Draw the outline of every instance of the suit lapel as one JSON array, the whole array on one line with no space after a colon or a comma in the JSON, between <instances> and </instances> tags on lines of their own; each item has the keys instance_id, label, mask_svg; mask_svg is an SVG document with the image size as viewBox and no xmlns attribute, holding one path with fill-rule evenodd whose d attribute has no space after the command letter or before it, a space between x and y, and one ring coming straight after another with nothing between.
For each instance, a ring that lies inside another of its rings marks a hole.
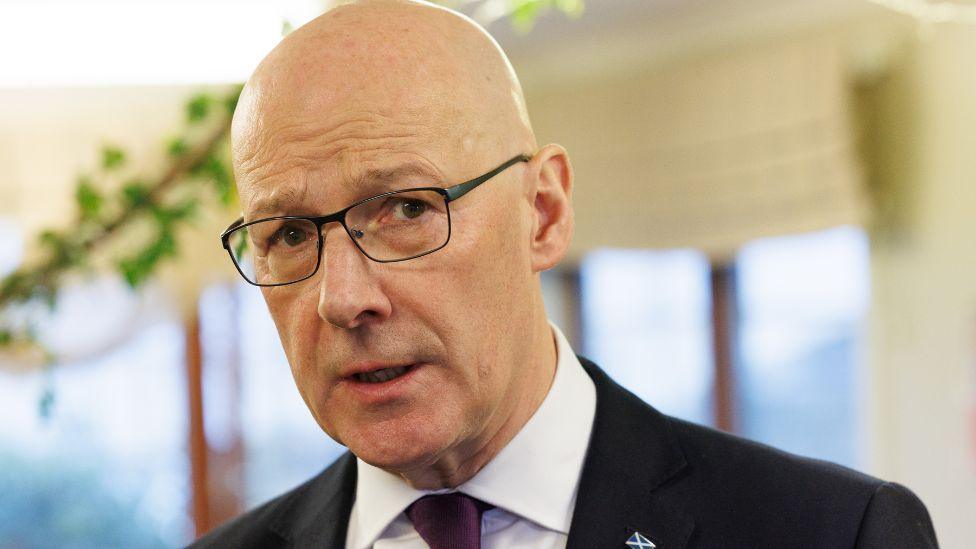
<instances>
[{"instance_id":1,"label":"suit lapel","mask_svg":"<svg viewBox=\"0 0 976 549\"><path fill-rule=\"evenodd\" d=\"M357 477L356 461L352 453L346 452L335 463L305 486L297 491L281 509L270 528L288 542L289 547L302 548L309 547L337 549L345 547L348 525L355 493Z\"/></svg>"},{"instance_id":2,"label":"suit lapel","mask_svg":"<svg viewBox=\"0 0 976 549\"><path fill-rule=\"evenodd\" d=\"M581 362L596 386L597 402L593 429L583 468L567 545L567 549L626 548L625 543L635 531L650 539L658 549L675 549L685 547L694 527L694 522L679 509L671 508L665 499L656 495L654 491L688 466L684 454L672 435L666 417L618 385L593 363L581 357Z\"/></svg>"}]
</instances>

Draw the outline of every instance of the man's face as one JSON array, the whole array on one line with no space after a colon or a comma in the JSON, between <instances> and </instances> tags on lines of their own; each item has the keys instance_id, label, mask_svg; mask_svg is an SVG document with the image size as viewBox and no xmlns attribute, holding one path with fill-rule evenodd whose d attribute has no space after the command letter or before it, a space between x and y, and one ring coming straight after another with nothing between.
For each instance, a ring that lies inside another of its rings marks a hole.
<instances>
[{"instance_id":1,"label":"man's face","mask_svg":"<svg viewBox=\"0 0 976 549\"><path fill-rule=\"evenodd\" d=\"M365 461L392 470L407 470L430 465L449 452L484 443L483 437L504 422L520 399L518 364L528 361L512 327L531 325L531 285L537 281L531 267L528 247L531 207L524 198L525 164L517 164L452 204L450 244L433 254L404 262L381 264L365 258L338 224L324 226L324 249L319 270L312 279L286 286L262 289L301 394L321 428ZM348 99L331 104L325 117L300 109L269 117L261 129L262 145L242 164L238 177L247 220L278 215L324 215L379 192L418 186L446 187L485 173L519 151L504 151L473 134L459 134L446 128L452 110L448 98L434 99L429 108ZM407 368L399 377L379 384L362 379L356 374L387 368Z\"/></svg>"}]
</instances>

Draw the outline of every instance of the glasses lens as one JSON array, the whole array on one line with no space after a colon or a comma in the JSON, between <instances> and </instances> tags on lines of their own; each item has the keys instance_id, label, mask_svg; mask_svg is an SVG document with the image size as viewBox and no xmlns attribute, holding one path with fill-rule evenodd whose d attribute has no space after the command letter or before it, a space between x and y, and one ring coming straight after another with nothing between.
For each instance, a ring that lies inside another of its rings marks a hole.
<instances>
[{"instance_id":1,"label":"glasses lens","mask_svg":"<svg viewBox=\"0 0 976 549\"><path fill-rule=\"evenodd\" d=\"M307 220L283 219L272 219L242 227L231 233L228 240L233 258L243 275L252 283L264 285L295 282L309 276L315 271L319 256L317 225Z\"/></svg>"},{"instance_id":2,"label":"glasses lens","mask_svg":"<svg viewBox=\"0 0 976 549\"><path fill-rule=\"evenodd\" d=\"M449 215L445 198L437 191L403 191L378 197L358 205L347 212L346 223L351 237L368 256L379 261L393 261L411 258L438 249L446 244L450 231Z\"/></svg>"}]
</instances>

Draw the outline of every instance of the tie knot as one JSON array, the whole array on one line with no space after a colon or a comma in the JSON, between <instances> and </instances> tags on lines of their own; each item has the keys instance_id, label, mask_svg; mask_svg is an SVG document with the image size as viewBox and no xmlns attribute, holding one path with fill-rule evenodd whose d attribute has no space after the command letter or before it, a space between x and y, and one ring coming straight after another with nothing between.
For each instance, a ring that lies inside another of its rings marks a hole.
<instances>
[{"instance_id":1,"label":"tie knot","mask_svg":"<svg viewBox=\"0 0 976 549\"><path fill-rule=\"evenodd\" d=\"M422 538L427 542L431 549L480 549L481 518L483 513L494 506L462 493L455 492L446 494L425 496L417 500L406 509L406 514Z\"/></svg>"}]
</instances>

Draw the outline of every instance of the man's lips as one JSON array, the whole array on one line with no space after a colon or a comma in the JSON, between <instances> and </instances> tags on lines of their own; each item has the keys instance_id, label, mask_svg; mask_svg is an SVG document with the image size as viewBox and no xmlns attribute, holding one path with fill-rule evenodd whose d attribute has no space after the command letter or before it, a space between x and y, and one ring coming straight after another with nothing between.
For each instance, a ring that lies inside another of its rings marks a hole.
<instances>
[{"instance_id":1,"label":"man's lips","mask_svg":"<svg viewBox=\"0 0 976 549\"><path fill-rule=\"evenodd\" d=\"M351 397L361 405L382 405L408 396L415 384L411 382L417 375L421 375L427 364L422 363L406 364L395 366L374 364L367 367L361 367L359 372L350 369L353 373L340 379L337 388L345 394Z\"/></svg>"},{"instance_id":2,"label":"man's lips","mask_svg":"<svg viewBox=\"0 0 976 549\"><path fill-rule=\"evenodd\" d=\"M402 363L398 364L385 362L372 361L355 364L345 370L341 377L345 380L366 383L384 383L397 378L409 372L416 364L414 363Z\"/></svg>"}]
</instances>

